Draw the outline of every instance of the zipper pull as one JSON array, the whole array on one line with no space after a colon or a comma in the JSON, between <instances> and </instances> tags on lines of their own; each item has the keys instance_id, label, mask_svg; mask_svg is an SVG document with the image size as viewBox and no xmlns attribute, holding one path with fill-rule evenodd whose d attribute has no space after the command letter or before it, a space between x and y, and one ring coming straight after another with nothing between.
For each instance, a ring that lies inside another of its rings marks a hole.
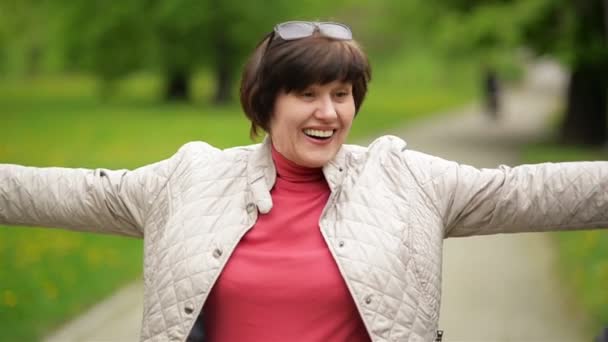
<instances>
[{"instance_id":1,"label":"zipper pull","mask_svg":"<svg viewBox=\"0 0 608 342\"><path fill-rule=\"evenodd\" d=\"M442 340L444 332L443 330L437 330L435 342L442 342Z\"/></svg>"}]
</instances>

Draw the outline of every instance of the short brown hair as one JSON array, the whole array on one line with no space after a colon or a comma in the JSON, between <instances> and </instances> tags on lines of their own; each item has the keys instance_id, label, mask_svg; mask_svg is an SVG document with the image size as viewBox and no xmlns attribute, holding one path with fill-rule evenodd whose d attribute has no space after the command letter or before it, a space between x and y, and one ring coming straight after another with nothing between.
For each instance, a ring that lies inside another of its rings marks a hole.
<instances>
[{"instance_id":1,"label":"short brown hair","mask_svg":"<svg viewBox=\"0 0 608 342\"><path fill-rule=\"evenodd\" d=\"M270 33L260 42L246 63L241 80L240 95L241 106L251 123L250 135L254 138L259 135L260 128L268 133L271 116L278 91L301 91L314 84L326 84L334 81L351 82L356 112L360 109L367 91L367 85L371 78L371 68L367 57L359 45L353 40L337 40L316 34L310 37L294 40L284 40Z\"/></svg>"}]
</instances>

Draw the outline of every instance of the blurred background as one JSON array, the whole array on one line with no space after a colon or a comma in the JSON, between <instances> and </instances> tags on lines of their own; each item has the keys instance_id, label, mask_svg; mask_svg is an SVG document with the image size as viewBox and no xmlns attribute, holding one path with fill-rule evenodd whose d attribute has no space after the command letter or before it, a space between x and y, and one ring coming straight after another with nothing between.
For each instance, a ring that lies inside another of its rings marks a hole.
<instances>
[{"instance_id":1,"label":"blurred background","mask_svg":"<svg viewBox=\"0 0 608 342\"><path fill-rule=\"evenodd\" d=\"M177 0L124 0L119 3L91 0L0 0L0 162L40 166L132 168L168 157L187 141L203 140L220 147L249 144L248 125L238 105L238 83L245 58L275 23L287 20L332 20L347 23L370 56L374 72L368 98L354 125L351 143L406 125L413 127L427 118L457 115L453 110L474 103L481 104L479 114L494 117L487 125L500 125L499 89L517 89L525 78L529 65L541 57L559 65L566 75L566 87L560 95L559 107L546 122L547 138L517 147L521 163L585 159L606 159L608 66L608 0L374 0L297 1ZM142 276L142 246L139 240L35 228L0 227L0 341L37 341L118 289ZM560 276L577 306L585 313L591 332L608 324L608 234L597 231L552 235Z\"/></svg>"}]
</instances>

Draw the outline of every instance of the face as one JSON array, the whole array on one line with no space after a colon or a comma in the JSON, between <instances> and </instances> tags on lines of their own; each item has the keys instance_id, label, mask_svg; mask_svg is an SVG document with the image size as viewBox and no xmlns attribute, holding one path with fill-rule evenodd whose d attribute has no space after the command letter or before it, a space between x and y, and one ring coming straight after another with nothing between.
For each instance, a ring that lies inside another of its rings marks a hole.
<instances>
[{"instance_id":1,"label":"face","mask_svg":"<svg viewBox=\"0 0 608 342\"><path fill-rule=\"evenodd\" d=\"M276 99L274 109L270 123L270 136L275 149L292 162L304 167L321 167L329 162L336 154L346 139L350 130L355 113L355 107L351 84L335 81L324 85L312 85L302 91L293 91L289 93L279 92Z\"/></svg>"}]
</instances>

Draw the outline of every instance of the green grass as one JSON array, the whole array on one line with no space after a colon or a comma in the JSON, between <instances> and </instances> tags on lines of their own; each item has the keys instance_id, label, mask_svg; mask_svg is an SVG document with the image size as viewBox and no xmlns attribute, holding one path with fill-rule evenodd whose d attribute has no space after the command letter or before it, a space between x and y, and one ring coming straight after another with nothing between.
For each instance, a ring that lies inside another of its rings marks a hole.
<instances>
[{"instance_id":1,"label":"green grass","mask_svg":"<svg viewBox=\"0 0 608 342\"><path fill-rule=\"evenodd\" d=\"M0 83L0 162L40 166L132 168L168 157L187 141L203 140L220 147L226 147L250 143L248 136L248 125L237 104L220 108L209 106L206 102L211 90L211 81L203 75L195 81L195 101L192 105L164 104L159 101L160 83L156 77L144 74L132 76L117 87L115 96L103 102L97 98L97 86L92 79L79 75L65 75L27 80L5 80ZM35 341L110 293L118 287L141 276L142 244L139 240L93 234L34 228L0 227L0 341ZM352 139L377 134L382 130L413 121L431 113L468 102L475 93L474 75L468 65L438 64L421 54L405 61L396 59L385 63L378 69L363 110L355 120Z\"/></svg>"},{"instance_id":2,"label":"green grass","mask_svg":"<svg viewBox=\"0 0 608 342\"><path fill-rule=\"evenodd\" d=\"M590 320L591 331L599 333L601 327L608 325L608 232L604 230L591 230L589 231L565 232L556 233L554 241L556 242L561 277L572 291L572 298L577 301L586 312ZM593 149L581 147L566 147L549 144L537 144L526 147L523 152L523 161L527 163L590 160L608 160L608 151L600 149Z\"/></svg>"}]
</instances>

